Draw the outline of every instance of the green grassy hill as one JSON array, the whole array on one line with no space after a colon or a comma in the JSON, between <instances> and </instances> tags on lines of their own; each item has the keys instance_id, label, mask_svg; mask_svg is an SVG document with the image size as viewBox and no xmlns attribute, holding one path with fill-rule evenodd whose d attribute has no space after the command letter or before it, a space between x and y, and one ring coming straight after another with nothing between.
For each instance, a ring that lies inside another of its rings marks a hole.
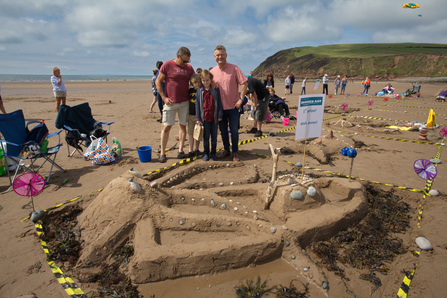
<instances>
[{"instance_id":1,"label":"green grassy hill","mask_svg":"<svg viewBox=\"0 0 447 298\"><path fill-rule=\"evenodd\" d=\"M269 57L254 70L254 75L258 77L265 77L267 73L272 71L276 77L285 77L289 72L299 77L320 77L326 73L332 76L339 74L351 77L363 77L367 76L379 78L420 77L433 77L446 76L447 70L447 44L405 43L391 43L389 44L352 44L330 45L315 47L299 47L280 51Z\"/></svg>"}]
</instances>

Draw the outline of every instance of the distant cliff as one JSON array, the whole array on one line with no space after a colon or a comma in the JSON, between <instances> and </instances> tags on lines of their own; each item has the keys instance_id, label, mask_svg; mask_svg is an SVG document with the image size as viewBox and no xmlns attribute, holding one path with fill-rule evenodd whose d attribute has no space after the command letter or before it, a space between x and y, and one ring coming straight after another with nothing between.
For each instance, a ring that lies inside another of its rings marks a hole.
<instances>
[{"instance_id":1,"label":"distant cliff","mask_svg":"<svg viewBox=\"0 0 447 298\"><path fill-rule=\"evenodd\" d=\"M265 77L267 73L273 72L275 77L285 77L288 73L292 73L297 77L320 78L326 73L332 77L336 75L346 75L351 78L362 78L366 76L373 78L379 78L428 77L438 77L447 76L447 44L391 43L393 44L357 44L331 45L315 47L301 47L282 50L269 57L254 70L254 76L261 78Z\"/></svg>"}]
</instances>

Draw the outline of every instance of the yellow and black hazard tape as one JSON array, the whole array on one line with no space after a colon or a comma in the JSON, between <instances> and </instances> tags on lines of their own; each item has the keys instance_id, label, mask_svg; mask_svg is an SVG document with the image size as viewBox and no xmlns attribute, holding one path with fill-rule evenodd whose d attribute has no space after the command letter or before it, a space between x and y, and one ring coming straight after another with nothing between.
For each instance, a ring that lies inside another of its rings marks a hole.
<instances>
[{"instance_id":1,"label":"yellow and black hazard tape","mask_svg":"<svg viewBox=\"0 0 447 298\"><path fill-rule=\"evenodd\" d=\"M375 181L367 180L362 178L356 177L351 176L350 178L353 180L364 181L370 182L371 183L378 184L395 188L424 194L424 195L431 196L428 192L418 189L410 188L402 186L397 186L392 184ZM349 178L349 176L343 174L330 171L307 166L304 166L304 169L308 169L328 174L345 178ZM267 158L271 158L271 156L253 152L249 153L252 154L260 156ZM279 160L283 161L293 166L297 165L294 163L280 158Z\"/></svg>"},{"instance_id":2,"label":"yellow and black hazard tape","mask_svg":"<svg viewBox=\"0 0 447 298\"><path fill-rule=\"evenodd\" d=\"M357 117L366 119L379 120L388 121L391 119L387 119L378 117L362 116L354 116ZM402 120L398 120L394 119L392 121L404 122L408 122L410 121Z\"/></svg>"},{"instance_id":3,"label":"yellow and black hazard tape","mask_svg":"<svg viewBox=\"0 0 447 298\"><path fill-rule=\"evenodd\" d=\"M394 105L392 106L399 107L413 108L417 108L432 109L447 109L447 107L439 107L433 108L429 106L414 106L398 105Z\"/></svg>"},{"instance_id":4,"label":"yellow and black hazard tape","mask_svg":"<svg viewBox=\"0 0 447 298\"><path fill-rule=\"evenodd\" d=\"M404 142L420 144L435 145L441 145L441 143L428 142L418 141L408 140L393 138L384 137L380 136L368 135L361 134L350 132L341 131L335 130L331 130L334 132L343 133L341 134L358 135L362 135L360 136L375 138L389 140ZM324 128L321 130L329 131L329 129L324 129Z\"/></svg>"},{"instance_id":5,"label":"yellow and black hazard tape","mask_svg":"<svg viewBox=\"0 0 447 298\"><path fill-rule=\"evenodd\" d=\"M84 293L71 278L65 275L60 268L56 265L54 261L48 261L49 255L49 251L46 242L41 239L41 246L47 257L47 262L50 268L57 280L61 285L69 296L73 298L79 298L86 297ZM35 222L36 231L39 237L44 234L43 228L39 220L36 224Z\"/></svg>"},{"instance_id":6,"label":"yellow and black hazard tape","mask_svg":"<svg viewBox=\"0 0 447 298\"><path fill-rule=\"evenodd\" d=\"M408 294L410 284L414 276L416 269L417 265L415 262L414 267L410 273L404 277L403 281L398 291L397 296L399 298L406 298ZM420 251L415 251L414 256L415 254L418 258L420 254Z\"/></svg>"},{"instance_id":7,"label":"yellow and black hazard tape","mask_svg":"<svg viewBox=\"0 0 447 298\"><path fill-rule=\"evenodd\" d=\"M48 212L49 211L60 207L64 205L75 201L79 199L83 198L83 196L79 196L77 197L67 201L54 206L44 210L44 212ZM26 220L30 218L30 215L29 215L20 221L20 222L24 222ZM100 192L104 189L102 188L97 191ZM92 192L88 194L92 194L95 192Z\"/></svg>"},{"instance_id":8,"label":"yellow and black hazard tape","mask_svg":"<svg viewBox=\"0 0 447 298\"><path fill-rule=\"evenodd\" d=\"M399 113L417 114L427 115L430 113L421 113L415 112L399 111L383 110L379 110L377 109L376 111L388 112ZM447 114L437 114L437 116L447 116Z\"/></svg>"},{"instance_id":9,"label":"yellow and black hazard tape","mask_svg":"<svg viewBox=\"0 0 447 298\"><path fill-rule=\"evenodd\" d=\"M419 229L420 227L420 223L422 219L423 206L421 202L419 205L417 220L417 225ZM427 193L428 194L430 190L433 183L433 180L427 180L425 186L425 193ZM440 160L442 148L441 144L438 148L438 151L435 158ZM423 198L424 201L426 196L426 195L424 193ZM434 163L435 167L437 168L438 164ZM442 140L443 143L445 140L445 136Z\"/></svg>"},{"instance_id":10,"label":"yellow and black hazard tape","mask_svg":"<svg viewBox=\"0 0 447 298\"><path fill-rule=\"evenodd\" d=\"M394 104L392 105L401 103L416 104L421 104L424 102L412 101L405 101L403 102L398 101L394 102L390 102L389 104ZM447 104L446 102L442 103L434 103L430 102L429 105L429 106L434 105L441 105L446 106Z\"/></svg>"}]
</instances>

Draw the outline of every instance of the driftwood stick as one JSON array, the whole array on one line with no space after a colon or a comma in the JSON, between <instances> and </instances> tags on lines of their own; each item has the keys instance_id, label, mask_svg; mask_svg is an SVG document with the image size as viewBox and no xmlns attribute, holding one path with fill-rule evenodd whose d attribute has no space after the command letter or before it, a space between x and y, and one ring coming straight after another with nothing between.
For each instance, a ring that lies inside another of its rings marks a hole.
<instances>
[{"instance_id":1,"label":"driftwood stick","mask_svg":"<svg viewBox=\"0 0 447 298\"><path fill-rule=\"evenodd\" d=\"M272 177L268 187L267 195L264 209L266 210L269 209L270 202L272 197L274 182L275 184L277 173L277 164L279 159L279 155L280 153L279 148L275 149L273 147L270 143L269 146L272 156L273 162L273 166Z\"/></svg>"}]
</instances>

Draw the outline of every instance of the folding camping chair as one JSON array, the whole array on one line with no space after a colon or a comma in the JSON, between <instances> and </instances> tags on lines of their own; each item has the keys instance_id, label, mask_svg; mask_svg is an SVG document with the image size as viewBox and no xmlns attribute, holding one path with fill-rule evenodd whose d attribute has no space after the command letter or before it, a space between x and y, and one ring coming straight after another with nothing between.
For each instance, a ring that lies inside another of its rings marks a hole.
<instances>
[{"instance_id":1,"label":"folding camping chair","mask_svg":"<svg viewBox=\"0 0 447 298\"><path fill-rule=\"evenodd\" d=\"M86 147L90 144L91 136L97 137L104 137L107 142L107 137L110 133L111 124L115 122L100 122L95 120L92 115L91 109L88 103L83 103L72 107L65 105L61 105L57 117L55 124L58 129L64 128L65 132L65 138L67 145L68 156L70 157L77 152L85 159L82 153L84 149L81 147ZM108 130L106 131L102 130L102 125L108 125ZM74 147L74 149L70 154L70 150L69 146Z\"/></svg>"},{"instance_id":2,"label":"folding camping chair","mask_svg":"<svg viewBox=\"0 0 447 298\"><path fill-rule=\"evenodd\" d=\"M57 145L50 147L49 146L45 152L40 152L40 147L35 147L41 143L42 136L39 141L33 139L29 140L30 134L27 129L29 124L39 123L39 125L44 123L37 121L29 121L26 125L22 109L8 114L0 114L0 130L5 140L2 140L1 146L5 157L5 166L11 186L20 170L28 172L37 172L47 162L51 163L51 167L46 182L49 182L53 167L54 166L64 173L66 171L55 162L56 157L62 144L60 141L60 134L63 130L43 136L43 139L48 139L57 135L59 138ZM30 155L23 154L31 147L34 146L36 150ZM12 179L9 172L15 170L15 173ZM44 162L39 166L35 165L39 160ZM25 161L30 161L30 165L25 165Z\"/></svg>"}]
</instances>

